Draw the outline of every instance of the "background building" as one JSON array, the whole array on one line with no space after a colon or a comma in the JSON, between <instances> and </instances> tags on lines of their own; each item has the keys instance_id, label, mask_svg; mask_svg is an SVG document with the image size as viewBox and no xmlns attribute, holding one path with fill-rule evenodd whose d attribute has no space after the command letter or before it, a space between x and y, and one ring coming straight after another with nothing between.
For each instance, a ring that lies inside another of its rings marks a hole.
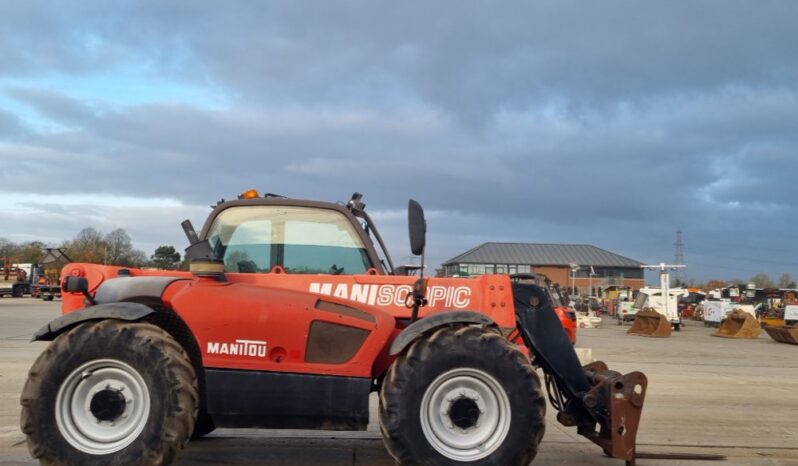
<instances>
[{"instance_id":1,"label":"background building","mask_svg":"<svg viewBox=\"0 0 798 466\"><path fill-rule=\"evenodd\" d=\"M513 273L535 272L544 274L563 288L571 288L575 286L579 294L600 295L600 290L610 286L628 286L636 291L644 286L644 272L640 267L643 263L591 245L514 243L487 242L442 263L445 276L470 276L497 273Z\"/></svg>"}]
</instances>

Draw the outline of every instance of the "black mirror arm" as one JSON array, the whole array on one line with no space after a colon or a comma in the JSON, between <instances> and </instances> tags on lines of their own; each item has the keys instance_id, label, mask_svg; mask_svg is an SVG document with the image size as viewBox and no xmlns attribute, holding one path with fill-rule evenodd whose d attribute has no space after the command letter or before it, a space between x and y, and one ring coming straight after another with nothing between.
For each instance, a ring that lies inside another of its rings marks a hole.
<instances>
[{"instance_id":1,"label":"black mirror arm","mask_svg":"<svg viewBox=\"0 0 798 466\"><path fill-rule=\"evenodd\" d=\"M413 302L412 307L411 322L415 322L418 318L420 307L426 306L428 302L426 299L427 280L423 276L423 260L421 272L422 274L418 280L414 283L412 293L409 295Z\"/></svg>"},{"instance_id":2,"label":"black mirror arm","mask_svg":"<svg viewBox=\"0 0 798 466\"><path fill-rule=\"evenodd\" d=\"M90 292L86 290L85 289L82 293L87 301L92 305L96 305L97 303L94 297L95 296L92 296Z\"/></svg>"},{"instance_id":3,"label":"black mirror arm","mask_svg":"<svg viewBox=\"0 0 798 466\"><path fill-rule=\"evenodd\" d=\"M96 305L96 301L89 291L88 286L88 280L84 277L77 277L69 276L71 277L66 277L61 285L61 287L64 292L80 292L91 305Z\"/></svg>"}]
</instances>

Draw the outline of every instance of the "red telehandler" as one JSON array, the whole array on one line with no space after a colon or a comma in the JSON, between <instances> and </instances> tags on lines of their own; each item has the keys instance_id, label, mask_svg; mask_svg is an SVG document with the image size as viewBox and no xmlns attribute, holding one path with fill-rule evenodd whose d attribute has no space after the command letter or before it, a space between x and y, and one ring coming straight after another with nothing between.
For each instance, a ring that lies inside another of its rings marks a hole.
<instances>
[{"instance_id":1,"label":"red telehandler","mask_svg":"<svg viewBox=\"0 0 798 466\"><path fill-rule=\"evenodd\" d=\"M642 373L619 374L599 361L582 367L544 289L504 274L469 278L432 278L403 275L403 268L396 268L358 192L347 204L292 199L249 191L231 201L218 203L198 235L188 221L182 223L189 241L190 272L156 271L81 263L68 264L62 271L63 315L36 332L34 340L53 341L32 366L22 394L21 424L31 454L43 464L168 465L191 437L200 437L217 427L298 428L365 430L369 420L369 393L379 392L379 423L388 452L401 464L521 466L534 459L545 428L545 393L557 413L557 420L599 445L606 454L634 464L635 439L648 381ZM426 224L420 204L409 201L410 249L423 260ZM543 369L545 384L540 383L535 367Z\"/></svg>"}]
</instances>

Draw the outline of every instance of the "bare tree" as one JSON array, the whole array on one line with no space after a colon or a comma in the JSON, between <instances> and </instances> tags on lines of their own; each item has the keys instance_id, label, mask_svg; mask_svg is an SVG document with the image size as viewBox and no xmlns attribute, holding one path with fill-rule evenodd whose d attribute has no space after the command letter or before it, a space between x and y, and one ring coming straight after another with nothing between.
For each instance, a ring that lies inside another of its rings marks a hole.
<instances>
[{"instance_id":1,"label":"bare tree","mask_svg":"<svg viewBox=\"0 0 798 466\"><path fill-rule=\"evenodd\" d=\"M133 248L131 239L124 229L117 228L104 236L103 240L106 248L105 253L104 262L108 264L119 265L131 265L128 264Z\"/></svg>"},{"instance_id":2,"label":"bare tree","mask_svg":"<svg viewBox=\"0 0 798 466\"><path fill-rule=\"evenodd\" d=\"M779 278L777 286L780 288L796 288L796 283L789 273L783 273Z\"/></svg>"},{"instance_id":3,"label":"bare tree","mask_svg":"<svg viewBox=\"0 0 798 466\"><path fill-rule=\"evenodd\" d=\"M764 273L760 273L750 278L749 282L754 283L757 288L773 288L774 284L768 275Z\"/></svg>"},{"instance_id":4,"label":"bare tree","mask_svg":"<svg viewBox=\"0 0 798 466\"><path fill-rule=\"evenodd\" d=\"M106 245L100 232L92 228L88 227L81 230L74 239L65 243L65 245L69 252L70 257L77 262L101 263L105 263Z\"/></svg>"}]
</instances>

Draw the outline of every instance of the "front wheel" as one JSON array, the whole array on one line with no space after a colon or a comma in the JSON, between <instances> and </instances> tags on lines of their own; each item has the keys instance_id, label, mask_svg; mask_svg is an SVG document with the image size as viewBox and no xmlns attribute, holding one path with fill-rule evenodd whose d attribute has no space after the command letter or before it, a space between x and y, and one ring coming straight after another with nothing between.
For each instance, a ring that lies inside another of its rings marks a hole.
<instances>
[{"instance_id":1,"label":"front wheel","mask_svg":"<svg viewBox=\"0 0 798 466\"><path fill-rule=\"evenodd\" d=\"M165 465L170 463L177 452L189 439L197 416L198 394L196 375L184 350L166 332L151 324L105 320L85 323L57 337L32 366L21 396L21 429L26 436L30 454L44 465L140 465Z\"/></svg>"},{"instance_id":2,"label":"front wheel","mask_svg":"<svg viewBox=\"0 0 798 466\"><path fill-rule=\"evenodd\" d=\"M380 399L380 425L388 452L401 464L449 465L466 464L478 466L495 465L519 466L528 464L534 457L545 430L545 402L538 378L527 357L495 331L478 327L461 326L438 329L431 336L419 338L392 366L383 383Z\"/></svg>"}]
</instances>

